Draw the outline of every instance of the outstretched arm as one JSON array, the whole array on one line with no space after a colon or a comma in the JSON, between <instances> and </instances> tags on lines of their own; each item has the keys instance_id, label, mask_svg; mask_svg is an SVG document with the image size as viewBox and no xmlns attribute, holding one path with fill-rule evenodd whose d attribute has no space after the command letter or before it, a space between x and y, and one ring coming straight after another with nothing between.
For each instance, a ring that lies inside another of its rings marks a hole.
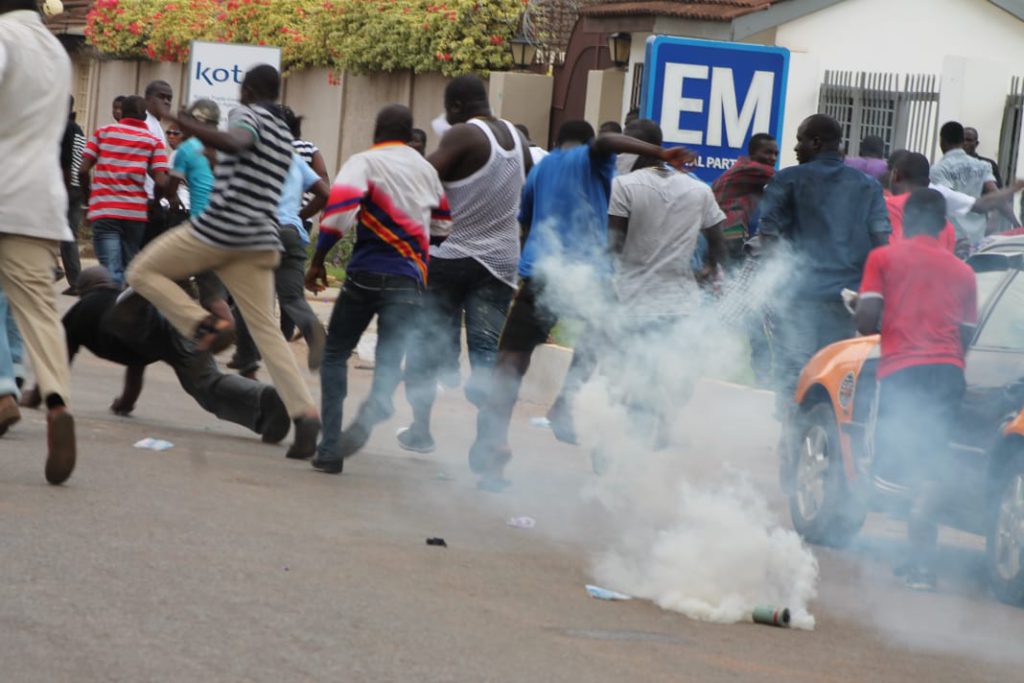
<instances>
[{"instance_id":1,"label":"outstretched arm","mask_svg":"<svg viewBox=\"0 0 1024 683\"><path fill-rule=\"evenodd\" d=\"M163 111L158 114L161 118L168 120L175 124L186 134L196 136L205 146L231 154L237 154L253 146L256 141L256 132L251 128L243 125L233 126L227 130L223 131L214 126L201 122L185 114L175 115L161 105Z\"/></svg>"},{"instance_id":2,"label":"outstretched arm","mask_svg":"<svg viewBox=\"0 0 1024 683\"><path fill-rule=\"evenodd\" d=\"M630 153L659 159L677 168L681 167L695 160L696 156L693 152L684 147L665 148L647 143L631 137L619 134L607 133L594 138L590 143L592 152L597 155L606 155L624 153Z\"/></svg>"}]
</instances>

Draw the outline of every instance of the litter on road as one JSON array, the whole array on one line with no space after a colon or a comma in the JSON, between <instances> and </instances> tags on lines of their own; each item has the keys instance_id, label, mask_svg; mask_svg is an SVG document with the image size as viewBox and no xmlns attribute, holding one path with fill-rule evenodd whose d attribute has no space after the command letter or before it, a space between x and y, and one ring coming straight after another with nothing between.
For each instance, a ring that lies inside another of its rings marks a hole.
<instances>
[{"instance_id":1,"label":"litter on road","mask_svg":"<svg viewBox=\"0 0 1024 683\"><path fill-rule=\"evenodd\" d=\"M164 451L173 448L174 444L168 441L154 438L144 438L134 444L135 448L145 449L157 451Z\"/></svg>"},{"instance_id":2,"label":"litter on road","mask_svg":"<svg viewBox=\"0 0 1024 683\"><path fill-rule=\"evenodd\" d=\"M426 538L426 544L429 546L434 546L447 547L446 541L442 538L436 537Z\"/></svg>"},{"instance_id":3,"label":"litter on road","mask_svg":"<svg viewBox=\"0 0 1024 683\"><path fill-rule=\"evenodd\" d=\"M588 584L586 586L586 590L591 597L598 599L612 601L617 601L632 600L632 597L622 593L615 591Z\"/></svg>"},{"instance_id":4,"label":"litter on road","mask_svg":"<svg viewBox=\"0 0 1024 683\"><path fill-rule=\"evenodd\" d=\"M511 527L522 529L533 529L536 525L536 520L530 517L524 516L519 517L512 517L507 520L507 525Z\"/></svg>"}]
</instances>

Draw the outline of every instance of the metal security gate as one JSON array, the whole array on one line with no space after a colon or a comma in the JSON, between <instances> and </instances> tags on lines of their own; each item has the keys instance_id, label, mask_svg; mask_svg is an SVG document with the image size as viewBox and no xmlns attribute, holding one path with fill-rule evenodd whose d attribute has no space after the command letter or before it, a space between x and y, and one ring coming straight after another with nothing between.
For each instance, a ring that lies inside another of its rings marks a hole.
<instances>
[{"instance_id":1,"label":"metal security gate","mask_svg":"<svg viewBox=\"0 0 1024 683\"><path fill-rule=\"evenodd\" d=\"M840 123L847 152L854 156L859 154L861 140L868 135L877 135L883 140L885 156L898 149L906 149L924 154L929 157L933 156L938 132L939 77L932 75L911 75L842 71L826 71L825 80L820 89L818 111L833 117Z\"/></svg>"},{"instance_id":2,"label":"metal security gate","mask_svg":"<svg viewBox=\"0 0 1024 683\"><path fill-rule=\"evenodd\" d=\"M1010 89L1005 102L998 153L998 164L1004 185L1010 185L1016 178L1016 172L1020 149L1022 120L1024 116L1024 78L1018 77L1012 77Z\"/></svg>"}]
</instances>

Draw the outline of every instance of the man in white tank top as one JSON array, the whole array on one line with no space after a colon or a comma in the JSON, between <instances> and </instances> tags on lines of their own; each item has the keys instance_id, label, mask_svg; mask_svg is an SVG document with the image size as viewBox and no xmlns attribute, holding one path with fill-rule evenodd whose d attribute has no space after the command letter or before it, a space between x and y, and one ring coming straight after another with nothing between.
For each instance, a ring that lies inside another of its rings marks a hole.
<instances>
[{"instance_id":1,"label":"man in white tank top","mask_svg":"<svg viewBox=\"0 0 1024 683\"><path fill-rule=\"evenodd\" d=\"M427 288L418 338L410 345L406 375L407 393L415 415L412 425L398 434L401 447L417 452L431 452L435 447L430 431L430 415L435 396L439 363L446 357L451 325L465 316L469 356L472 372L465 389L468 400L479 406L487 394L502 327L516 287L521 235L517 219L522 188L532 163L526 141L511 123L492 117L483 81L473 75L455 78L445 90L446 116L452 128L444 135L437 150L428 157L443 182L451 210L453 226L451 234L442 244L432 247Z\"/></svg>"}]
</instances>

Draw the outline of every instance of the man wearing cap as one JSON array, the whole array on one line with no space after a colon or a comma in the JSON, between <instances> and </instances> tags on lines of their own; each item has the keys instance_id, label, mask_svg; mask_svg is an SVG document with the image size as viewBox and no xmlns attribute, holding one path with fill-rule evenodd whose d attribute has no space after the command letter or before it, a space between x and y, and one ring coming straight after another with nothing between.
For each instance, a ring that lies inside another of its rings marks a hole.
<instances>
[{"instance_id":1,"label":"man wearing cap","mask_svg":"<svg viewBox=\"0 0 1024 683\"><path fill-rule=\"evenodd\" d=\"M213 164L215 160L215 152L207 150L197 137L183 133L184 138L175 151L168 195L172 197L176 195L179 186L183 181L187 185L190 197L189 213L191 218L196 219L206 209L214 183ZM219 124L220 112L218 105L210 99L199 99L187 108L188 114L197 120L215 126Z\"/></svg>"}]
</instances>

